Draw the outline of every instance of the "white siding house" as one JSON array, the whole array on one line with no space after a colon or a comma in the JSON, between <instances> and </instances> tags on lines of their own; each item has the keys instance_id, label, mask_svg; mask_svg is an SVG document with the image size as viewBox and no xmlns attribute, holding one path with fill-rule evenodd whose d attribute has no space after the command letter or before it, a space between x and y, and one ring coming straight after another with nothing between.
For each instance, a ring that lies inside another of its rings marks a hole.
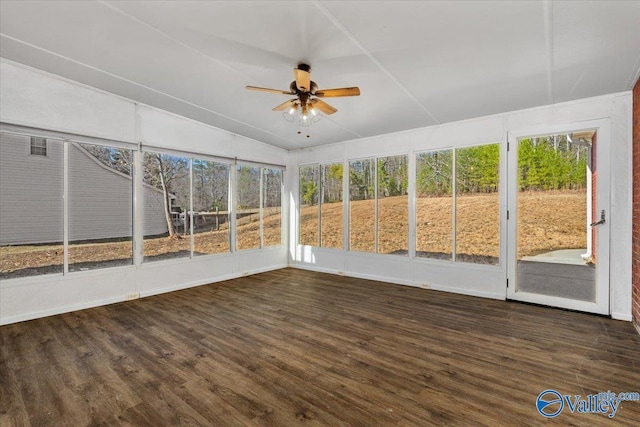
<instances>
[{"instance_id":1,"label":"white siding house","mask_svg":"<svg viewBox=\"0 0 640 427\"><path fill-rule=\"evenodd\" d=\"M46 140L46 149L32 150L29 136L2 134L0 138L0 191L3 202L0 208L0 245L35 244L61 242L63 234L63 143L56 140ZM80 241L132 237L132 178L105 165L78 144L69 142L69 241ZM161 191L144 185L144 235L159 235L167 232Z\"/></svg>"}]
</instances>

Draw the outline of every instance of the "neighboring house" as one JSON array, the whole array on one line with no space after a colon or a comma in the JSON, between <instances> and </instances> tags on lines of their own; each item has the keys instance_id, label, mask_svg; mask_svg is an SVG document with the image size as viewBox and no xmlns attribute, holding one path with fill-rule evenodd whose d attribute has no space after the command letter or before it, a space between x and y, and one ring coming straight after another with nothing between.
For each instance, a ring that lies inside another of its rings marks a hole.
<instances>
[{"instance_id":1,"label":"neighboring house","mask_svg":"<svg viewBox=\"0 0 640 427\"><path fill-rule=\"evenodd\" d=\"M2 202L0 206L0 245L36 244L62 242L63 231L63 143L20 135L0 134L0 191ZM69 241L77 241L124 238L132 235L132 178L105 165L78 144L69 143ZM167 232L162 192L154 187L144 185L144 235L160 235Z\"/></svg>"}]
</instances>

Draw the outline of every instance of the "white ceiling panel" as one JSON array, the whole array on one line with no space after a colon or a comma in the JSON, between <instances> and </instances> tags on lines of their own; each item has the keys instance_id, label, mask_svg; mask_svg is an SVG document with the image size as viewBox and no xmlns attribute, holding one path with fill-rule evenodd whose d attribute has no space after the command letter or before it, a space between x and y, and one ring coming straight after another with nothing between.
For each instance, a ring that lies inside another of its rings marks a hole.
<instances>
[{"instance_id":1,"label":"white ceiling panel","mask_svg":"<svg viewBox=\"0 0 640 427\"><path fill-rule=\"evenodd\" d=\"M537 105L553 101L545 98L547 79L547 58L542 5L538 2L517 3L513 2L396 2L354 9L351 2L329 3L328 9L353 35L395 80L415 97L414 101L439 122L445 122L504 111L534 102ZM380 23L379 31L371 31L370 22ZM526 98L527 102L519 102L519 97ZM532 100L530 94L538 95Z\"/></svg>"},{"instance_id":2,"label":"white ceiling panel","mask_svg":"<svg viewBox=\"0 0 640 427\"><path fill-rule=\"evenodd\" d=\"M591 3L586 7L579 2L559 2L553 4L554 34L554 72L553 89L556 102L631 89L633 82L637 78L640 65L640 1L609 1Z\"/></svg>"},{"instance_id":3,"label":"white ceiling panel","mask_svg":"<svg viewBox=\"0 0 640 427\"><path fill-rule=\"evenodd\" d=\"M631 89L640 69L640 1L509 1L148 1L0 1L0 56L286 149L325 144ZM245 84L286 90L293 79L292 69L302 62L312 65L312 78L321 89L359 85L362 96L325 99L339 111L309 128L310 139L271 108L289 99L284 95L246 91Z\"/></svg>"}]
</instances>

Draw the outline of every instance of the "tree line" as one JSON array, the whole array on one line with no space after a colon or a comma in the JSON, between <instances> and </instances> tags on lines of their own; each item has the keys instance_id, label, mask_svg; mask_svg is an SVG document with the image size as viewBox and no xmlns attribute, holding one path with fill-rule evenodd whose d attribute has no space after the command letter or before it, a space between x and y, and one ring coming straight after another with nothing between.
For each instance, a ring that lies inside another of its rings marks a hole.
<instances>
[{"instance_id":1,"label":"tree line","mask_svg":"<svg viewBox=\"0 0 640 427\"><path fill-rule=\"evenodd\" d=\"M585 189L586 184L586 169L588 162L588 145L571 142L563 135L523 139L518 143L518 183L520 191L565 190ZM383 158L369 158L349 162L349 200L373 199L377 171L378 198L408 194L407 156L392 156ZM492 193L498 191L500 176L500 144L484 145L455 149L455 165L456 193L461 194ZM453 190L453 173L454 149L418 153L416 160L416 189L418 197L433 197L451 195ZM343 164L336 163L325 165L311 165L300 168L300 194L302 203L306 205L316 205L321 195L323 204L342 200Z\"/></svg>"},{"instance_id":2,"label":"tree line","mask_svg":"<svg viewBox=\"0 0 640 427\"><path fill-rule=\"evenodd\" d=\"M588 163L588 146L570 142L565 135L555 137L528 139L521 140L518 149L519 183L519 190L569 190L584 189L586 185L586 170Z\"/></svg>"},{"instance_id":3,"label":"tree line","mask_svg":"<svg viewBox=\"0 0 640 427\"><path fill-rule=\"evenodd\" d=\"M162 195L164 212L170 237L175 234L171 213L189 211L191 197L193 201L193 211L200 212L228 211L229 174L231 167L227 164L192 158L192 186L189 174L189 164L190 158L162 153L144 151L143 156L143 182L157 189ZM281 205L281 196L282 174L281 170L238 165L236 168L238 205L239 209L260 207L260 192L263 191L262 195L263 207L276 207ZM133 150L114 147L80 144L81 148L85 150L106 166L121 173L131 176L133 161ZM260 188L260 176L263 172L263 189Z\"/></svg>"},{"instance_id":4,"label":"tree line","mask_svg":"<svg viewBox=\"0 0 640 427\"><path fill-rule=\"evenodd\" d=\"M408 190L408 172L407 155L376 158L351 161L349 165L349 194L350 200L360 200L373 199L375 195L375 184L377 179L378 197L388 197L402 195L406 195ZM343 163L335 163L331 164L303 166L299 169L300 184L300 196L304 205L315 205L320 201L324 203L331 203L343 201L342 186L344 170Z\"/></svg>"}]
</instances>

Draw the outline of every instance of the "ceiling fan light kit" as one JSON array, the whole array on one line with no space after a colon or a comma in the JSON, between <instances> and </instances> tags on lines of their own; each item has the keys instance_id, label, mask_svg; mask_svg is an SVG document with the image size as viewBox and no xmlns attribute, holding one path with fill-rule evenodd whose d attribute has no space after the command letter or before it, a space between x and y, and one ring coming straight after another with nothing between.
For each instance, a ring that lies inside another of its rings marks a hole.
<instances>
[{"instance_id":1,"label":"ceiling fan light kit","mask_svg":"<svg viewBox=\"0 0 640 427\"><path fill-rule=\"evenodd\" d=\"M325 102L319 99L325 97L335 97L356 96L360 95L360 91L358 87L352 87L318 90L317 84L310 79L311 66L301 63L294 70L294 80L290 85L289 90L282 90L252 86L246 86L247 89L265 92L289 95L294 95L295 97L273 108L273 111L283 111L283 117L288 121L296 123L300 127L309 127L311 124L320 120L321 116L318 112L328 115L336 113L337 109ZM303 133L298 130L298 134Z\"/></svg>"}]
</instances>

